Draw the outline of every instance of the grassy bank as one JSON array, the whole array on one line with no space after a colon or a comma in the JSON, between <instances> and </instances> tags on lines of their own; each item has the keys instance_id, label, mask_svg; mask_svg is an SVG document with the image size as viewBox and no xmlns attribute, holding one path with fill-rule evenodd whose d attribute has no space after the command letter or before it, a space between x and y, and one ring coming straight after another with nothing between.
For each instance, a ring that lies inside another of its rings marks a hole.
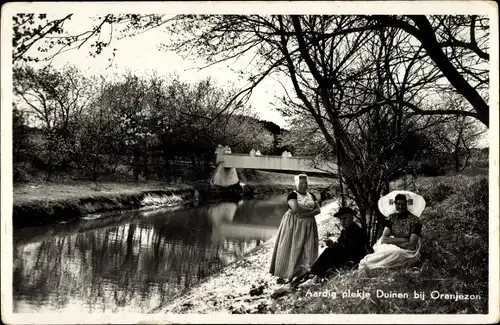
<instances>
[{"instance_id":1,"label":"grassy bank","mask_svg":"<svg viewBox=\"0 0 500 325\"><path fill-rule=\"evenodd\" d=\"M200 192L202 199L239 198L241 194L238 189L223 189L208 185L208 181L201 181L189 184L170 183L154 181L140 182L91 182L75 181L43 182L39 181L14 186L13 223L15 227L35 226L69 221L90 213L99 213L108 211L136 209L148 206L182 203L193 199L195 188ZM256 196L262 196L285 193L294 187L293 175L249 170L242 170L241 175L242 181L250 187L252 192ZM323 189L329 186L333 181L319 177L310 177L311 189L318 194Z\"/></svg>"},{"instance_id":2,"label":"grassy bank","mask_svg":"<svg viewBox=\"0 0 500 325\"><path fill-rule=\"evenodd\" d=\"M21 227L41 225L68 221L79 218L87 214L118 210L126 210L142 208L146 206L181 204L193 199L196 190L191 186L180 184L167 184L158 182L136 183L105 183L77 182L55 183L44 183L38 182L14 187L13 200L13 227Z\"/></svg>"},{"instance_id":3,"label":"grassy bank","mask_svg":"<svg viewBox=\"0 0 500 325\"><path fill-rule=\"evenodd\" d=\"M276 286L276 279L267 273L274 241L270 241L243 259L236 262L191 290L168 306L153 312L190 313L207 313L214 312L237 313L388 313L412 314L419 313L431 314L474 313L488 313L488 178L484 175L474 176L447 176L432 178L419 178L415 185L418 192L426 198L428 203L422 219L424 223L422 261L411 267L393 270L379 270L361 274L352 270L344 270L334 275L325 283L307 288L302 288L284 297L273 301L269 296ZM319 223L320 236L335 230L335 223L332 218ZM454 294L473 295L475 299L449 300L444 296L440 299L431 299L435 294ZM389 298L377 297L377 289L386 293L408 294L408 298ZM320 293L336 293L336 299L313 296ZM363 300L359 297L341 297L348 293L365 293ZM425 299L414 299L414 292L425 293ZM252 288L258 288L258 294L251 294ZM333 211L325 211L321 214L331 214ZM393 187L401 188L397 182Z\"/></svg>"}]
</instances>

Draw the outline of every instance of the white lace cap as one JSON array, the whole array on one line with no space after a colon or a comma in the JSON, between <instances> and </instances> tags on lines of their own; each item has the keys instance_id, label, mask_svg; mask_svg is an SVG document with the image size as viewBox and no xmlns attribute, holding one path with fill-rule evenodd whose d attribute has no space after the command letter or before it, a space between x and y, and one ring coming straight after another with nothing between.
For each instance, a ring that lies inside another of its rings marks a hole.
<instances>
[{"instance_id":1,"label":"white lace cap","mask_svg":"<svg viewBox=\"0 0 500 325\"><path fill-rule=\"evenodd\" d=\"M305 174L298 174L300 175L295 175L294 178L296 187L298 187L299 183L301 177L305 177L308 182L308 176Z\"/></svg>"}]
</instances>

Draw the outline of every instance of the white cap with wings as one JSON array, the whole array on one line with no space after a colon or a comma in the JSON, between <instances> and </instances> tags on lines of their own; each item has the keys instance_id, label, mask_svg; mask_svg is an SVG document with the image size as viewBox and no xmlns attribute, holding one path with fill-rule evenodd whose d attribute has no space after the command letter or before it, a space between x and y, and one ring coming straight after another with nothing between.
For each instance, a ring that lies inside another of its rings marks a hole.
<instances>
[{"instance_id":1,"label":"white cap with wings","mask_svg":"<svg viewBox=\"0 0 500 325\"><path fill-rule=\"evenodd\" d=\"M396 195L401 194L405 195L407 199L407 203L408 211L414 215L420 218L423 211L425 209L426 203L423 197L415 193L409 191L401 190L395 190L380 198L378 202L378 206L379 210L383 215L387 217L392 214L396 213L396 209L394 203Z\"/></svg>"}]
</instances>

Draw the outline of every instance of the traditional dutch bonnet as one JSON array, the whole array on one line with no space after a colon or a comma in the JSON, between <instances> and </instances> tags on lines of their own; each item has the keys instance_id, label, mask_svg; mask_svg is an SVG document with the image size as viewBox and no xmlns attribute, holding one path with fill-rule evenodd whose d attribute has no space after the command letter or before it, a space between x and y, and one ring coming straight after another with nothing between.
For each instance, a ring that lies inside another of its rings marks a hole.
<instances>
[{"instance_id":1,"label":"traditional dutch bonnet","mask_svg":"<svg viewBox=\"0 0 500 325\"><path fill-rule=\"evenodd\" d=\"M392 214L396 213L395 203L395 199L396 195L401 194L407 197L407 203L408 211L414 215L420 218L423 211L425 209L426 203L423 197L415 193L409 191L401 190L395 190L380 198L378 202L378 206L379 210L383 215L387 217Z\"/></svg>"},{"instance_id":2,"label":"traditional dutch bonnet","mask_svg":"<svg viewBox=\"0 0 500 325\"><path fill-rule=\"evenodd\" d=\"M308 178L306 174L301 174L294 176L294 177L296 188L298 185L301 177L305 177L307 181L308 179Z\"/></svg>"}]
</instances>

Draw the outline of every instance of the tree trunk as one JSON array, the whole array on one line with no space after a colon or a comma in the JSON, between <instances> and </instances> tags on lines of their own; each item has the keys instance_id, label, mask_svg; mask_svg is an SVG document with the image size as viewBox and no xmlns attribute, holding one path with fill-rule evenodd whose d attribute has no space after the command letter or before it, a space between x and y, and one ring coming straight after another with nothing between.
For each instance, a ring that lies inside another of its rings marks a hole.
<instances>
[{"instance_id":1,"label":"tree trunk","mask_svg":"<svg viewBox=\"0 0 500 325\"><path fill-rule=\"evenodd\" d=\"M93 155L93 159L92 176L92 181L97 182L97 177L98 179L97 172L97 155L95 154Z\"/></svg>"},{"instance_id":2,"label":"tree trunk","mask_svg":"<svg viewBox=\"0 0 500 325\"><path fill-rule=\"evenodd\" d=\"M460 172L464 171L467 167L469 163L469 161L471 157L471 151L470 149L466 144L464 140L463 142L466 153L465 160L461 169L460 168Z\"/></svg>"},{"instance_id":3,"label":"tree trunk","mask_svg":"<svg viewBox=\"0 0 500 325\"><path fill-rule=\"evenodd\" d=\"M210 176L210 159L209 159L206 154L204 157L204 172L203 178L211 177Z\"/></svg>"},{"instance_id":4,"label":"tree trunk","mask_svg":"<svg viewBox=\"0 0 500 325\"><path fill-rule=\"evenodd\" d=\"M455 144L454 151L454 160L455 170L457 173L460 172L460 137L459 135Z\"/></svg>"},{"instance_id":5,"label":"tree trunk","mask_svg":"<svg viewBox=\"0 0 500 325\"><path fill-rule=\"evenodd\" d=\"M171 167L170 156L169 158L166 154L164 157L165 161L164 168L163 177L167 178L170 177L171 171L172 165Z\"/></svg>"},{"instance_id":6,"label":"tree trunk","mask_svg":"<svg viewBox=\"0 0 500 325\"><path fill-rule=\"evenodd\" d=\"M144 151L143 170L144 178L147 179L149 178L149 165L148 167L149 159L149 154L147 140L145 142L144 149L145 147Z\"/></svg>"},{"instance_id":7,"label":"tree trunk","mask_svg":"<svg viewBox=\"0 0 500 325\"><path fill-rule=\"evenodd\" d=\"M133 171L134 181L137 182L139 181L140 171L140 151L138 148L134 148L133 151Z\"/></svg>"},{"instance_id":8,"label":"tree trunk","mask_svg":"<svg viewBox=\"0 0 500 325\"><path fill-rule=\"evenodd\" d=\"M47 172L46 182L50 181L52 175L53 169L53 144L51 143L49 143L48 153ZM52 142L52 139L49 139L50 142Z\"/></svg>"},{"instance_id":9,"label":"tree trunk","mask_svg":"<svg viewBox=\"0 0 500 325\"><path fill-rule=\"evenodd\" d=\"M193 175L194 173L194 178L197 179L199 179L199 172L197 164L196 154L192 154L191 157L191 170Z\"/></svg>"},{"instance_id":10,"label":"tree trunk","mask_svg":"<svg viewBox=\"0 0 500 325\"><path fill-rule=\"evenodd\" d=\"M346 205L346 201L344 192L344 188L342 178L342 170L339 165L339 160L338 149L340 145L338 141L337 143L337 166L339 182L339 186L341 198L341 207L345 207Z\"/></svg>"}]
</instances>

